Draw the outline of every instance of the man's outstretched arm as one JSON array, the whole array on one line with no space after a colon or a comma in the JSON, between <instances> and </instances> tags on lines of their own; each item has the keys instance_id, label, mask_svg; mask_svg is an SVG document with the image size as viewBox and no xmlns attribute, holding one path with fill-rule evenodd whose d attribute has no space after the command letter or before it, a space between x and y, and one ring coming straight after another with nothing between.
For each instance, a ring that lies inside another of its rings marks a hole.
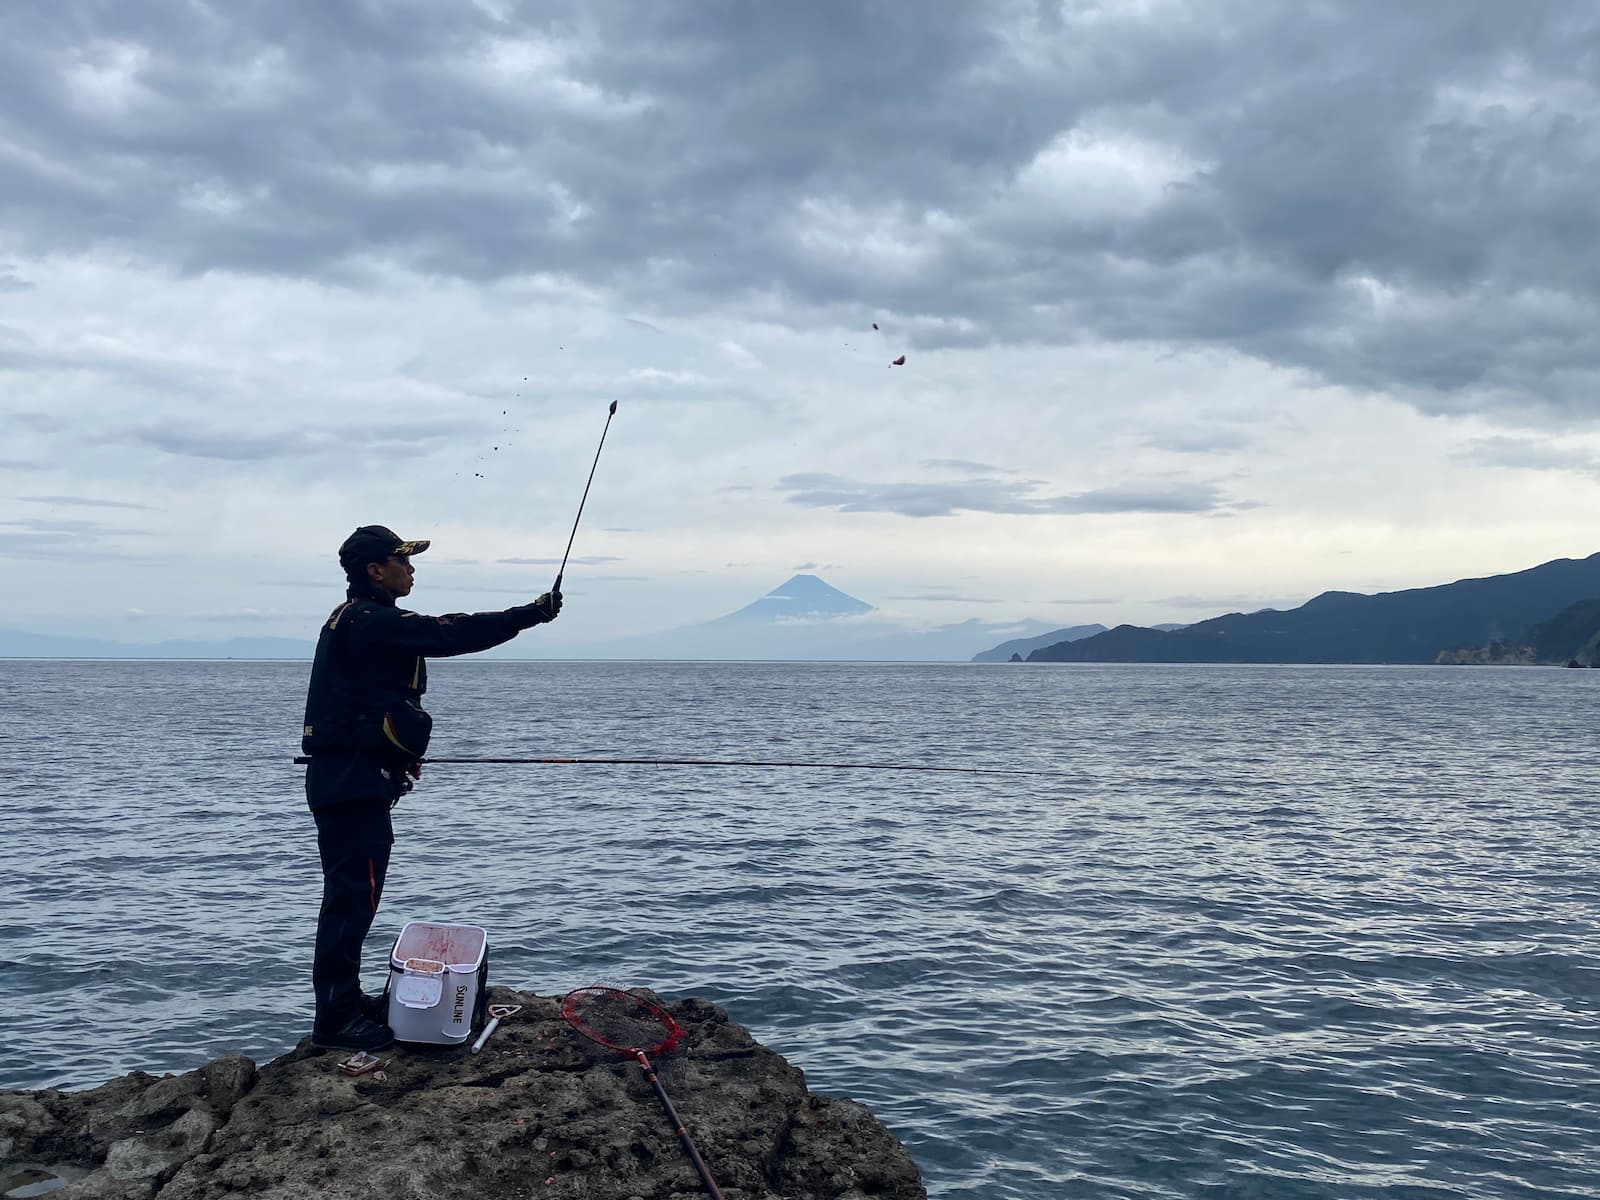
<instances>
[{"instance_id":1,"label":"man's outstretched arm","mask_svg":"<svg viewBox=\"0 0 1600 1200\"><path fill-rule=\"evenodd\" d=\"M468 614L461 613L432 616L394 608L369 608L351 631L352 639L386 645L425 657L448 657L482 651L512 640L522 630L554 620L562 606L561 593L552 591L531 603L500 611Z\"/></svg>"}]
</instances>

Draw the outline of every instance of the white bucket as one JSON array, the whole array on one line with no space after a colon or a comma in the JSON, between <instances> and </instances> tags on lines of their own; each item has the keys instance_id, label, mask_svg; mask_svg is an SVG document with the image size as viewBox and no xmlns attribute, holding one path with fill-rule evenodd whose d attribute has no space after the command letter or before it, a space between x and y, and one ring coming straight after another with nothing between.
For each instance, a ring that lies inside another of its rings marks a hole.
<instances>
[{"instance_id":1,"label":"white bucket","mask_svg":"<svg viewBox=\"0 0 1600 1200\"><path fill-rule=\"evenodd\" d=\"M391 952L388 998L388 1023L399 1041L426 1044L462 1044L472 1036L481 998L487 998L487 932L478 926L433 922L412 922L405 924Z\"/></svg>"}]
</instances>

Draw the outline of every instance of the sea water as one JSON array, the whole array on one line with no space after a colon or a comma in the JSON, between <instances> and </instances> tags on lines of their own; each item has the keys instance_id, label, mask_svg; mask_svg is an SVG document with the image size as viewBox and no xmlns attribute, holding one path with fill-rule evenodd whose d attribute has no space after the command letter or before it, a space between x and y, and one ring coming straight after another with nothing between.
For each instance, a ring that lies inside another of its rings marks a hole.
<instances>
[{"instance_id":1,"label":"sea water","mask_svg":"<svg viewBox=\"0 0 1600 1200\"><path fill-rule=\"evenodd\" d=\"M1546 669L822 664L519 663L461 660L434 664L435 754L809 760L990 768L1039 774L646 766L434 766L394 813L398 844L367 959L367 985L381 987L385 948L406 919L468 920L491 930L493 981L553 995L596 980L709 997L805 1072L812 1090L862 1100L909 1146L936 1198L1199 1197L1592 1197L1600 1195L1600 887L1594 769L1600 673ZM296 753L307 663L6 661L0 746L0 1087L88 1087L132 1069L182 1071L228 1051L270 1060L309 1032L309 964L320 878Z\"/></svg>"}]
</instances>

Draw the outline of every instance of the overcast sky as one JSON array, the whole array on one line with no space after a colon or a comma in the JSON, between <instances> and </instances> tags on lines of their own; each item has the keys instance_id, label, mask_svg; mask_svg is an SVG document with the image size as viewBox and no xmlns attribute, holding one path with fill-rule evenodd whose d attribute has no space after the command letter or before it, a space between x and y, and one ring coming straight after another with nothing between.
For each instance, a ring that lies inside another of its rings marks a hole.
<instances>
[{"instance_id":1,"label":"overcast sky","mask_svg":"<svg viewBox=\"0 0 1600 1200\"><path fill-rule=\"evenodd\" d=\"M1233 609L1297 605L1322 590L1418 587L1600 551L1600 93L1600 7L1538 0L1005 2L697 0L693 3L11 0L0 9L0 554L0 625L134 639L311 634L343 592L335 547L359 523L432 539L410 604L425 611L495 608L533 598L552 582L612 399L619 401L573 552L562 621L531 636L574 642L716 617L806 570L906 621L1187 622Z\"/></svg>"}]
</instances>

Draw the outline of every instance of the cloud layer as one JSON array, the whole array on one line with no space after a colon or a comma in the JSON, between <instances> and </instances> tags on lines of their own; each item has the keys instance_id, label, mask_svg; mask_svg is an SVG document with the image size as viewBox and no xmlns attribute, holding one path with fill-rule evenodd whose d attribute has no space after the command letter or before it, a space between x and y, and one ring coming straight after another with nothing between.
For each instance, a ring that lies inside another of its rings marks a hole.
<instances>
[{"instance_id":1,"label":"cloud layer","mask_svg":"<svg viewBox=\"0 0 1600 1200\"><path fill-rule=\"evenodd\" d=\"M1036 481L1013 481L979 477L950 482L906 483L865 483L826 474L797 474L780 479L777 486L791 503L814 508L830 508L840 512L883 512L918 518L951 516L963 511L1002 514L1049 515L1133 513L1211 513L1227 511L1239 507L1225 500L1214 485L1188 483L1131 485L1094 489L1066 495L1034 495L1041 485Z\"/></svg>"},{"instance_id":2,"label":"cloud layer","mask_svg":"<svg viewBox=\"0 0 1600 1200\"><path fill-rule=\"evenodd\" d=\"M18 254L125 254L181 274L222 270L357 284L380 264L477 282L533 275L569 279L647 309L742 305L797 328L842 310L892 314L903 346L1014 346L1092 338L1224 347L1346 386L1405 389L1430 412L1530 404L1592 418L1600 350L1600 268L1572 248L1596 241L1600 99L1590 58L1600 14L1580 3L1453 0L1301 6L1246 0L1128 5L999 3L866 6L840 1L756 10L729 0L695 5L302 3L9 7L0 48L0 160L8 180L7 227ZM7 269L8 287L27 287L27 271Z\"/></svg>"},{"instance_id":3,"label":"cloud layer","mask_svg":"<svg viewBox=\"0 0 1600 1200\"><path fill-rule=\"evenodd\" d=\"M1598 549L1588 520L1600 482L1600 205L1599 11L1576 0L1424 0L1287 5L1271 0L932 0L917 4L626 4L618 0L250 0L143 5L90 1L0 7L0 559L17 562L0 623L103 621L108 605L140 609L141 629L204 612L257 613L299 634L293 613L253 602L260 586L305 588L311 622L341 585L332 549L356 525L378 521L433 540L417 603L438 609L521 593L525 567L559 563L609 402L621 403L565 578L570 605L546 636L579 640L712 617L762 595L802 562L871 602L978 606L1059 621L1186 620L1254 598L1436 583Z\"/></svg>"}]
</instances>

